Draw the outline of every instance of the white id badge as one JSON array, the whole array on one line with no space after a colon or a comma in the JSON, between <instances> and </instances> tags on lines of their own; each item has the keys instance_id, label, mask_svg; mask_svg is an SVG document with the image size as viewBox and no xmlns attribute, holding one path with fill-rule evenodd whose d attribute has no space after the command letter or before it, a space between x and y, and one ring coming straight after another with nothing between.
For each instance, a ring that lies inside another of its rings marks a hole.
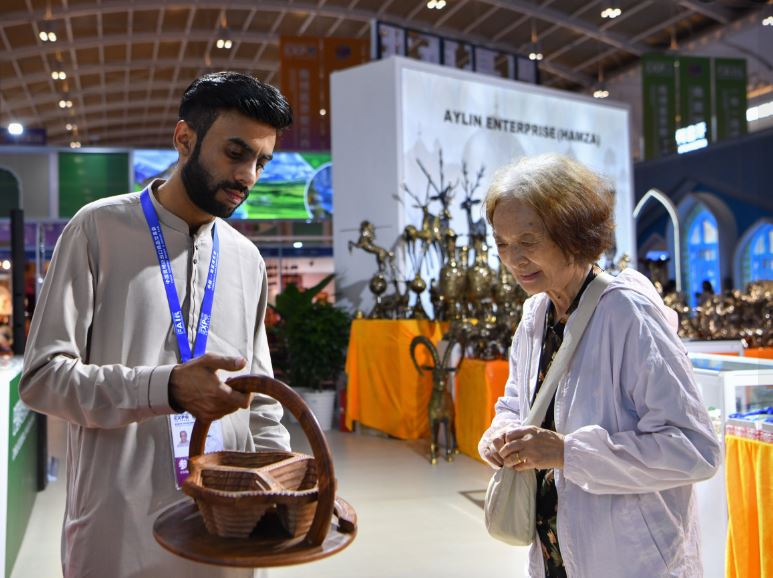
<instances>
[{"instance_id":1,"label":"white id badge","mask_svg":"<svg viewBox=\"0 0 773 578\"><path fill-rule=\"evenodd\" d=\"M189 412L174 414L169 416L171 446L173 458L173 470L177 489L181 488L182 484L189 474L188 463L190 439L195 419ZM211 423L208 431L204 453L211 453L224 450L224 445L221 419Z\"/></svg>"}]
</instances>

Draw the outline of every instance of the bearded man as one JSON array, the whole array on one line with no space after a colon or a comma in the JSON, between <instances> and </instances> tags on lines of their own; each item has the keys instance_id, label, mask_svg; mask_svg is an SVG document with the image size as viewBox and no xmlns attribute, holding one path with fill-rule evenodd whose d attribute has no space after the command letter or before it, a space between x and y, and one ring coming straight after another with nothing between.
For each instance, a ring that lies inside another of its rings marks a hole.
<instances>
[{"instance_id":1,"label":"bearded man","mask_svg":"<svg viewBox=\"0 0 773 578\"><path fill-rule=\"evenodd\" d=\"M277 89L240 73L224 72L200 76L184 91L172 140L180 158L169 181L154 180L143 192L101 199L82 208L67 225L56 247L31 324L20 390L22 399L31 409L64 419L68 424L67 459L67 500L62 539L62 561L64 577L251 577L253 571L217 568L186 561L163 550L152 537L152 523L162 510L183 497L178 488L187 473L187 448L178 448L178 434L196 418L213 422L208 448L253 451L257 448L289 450L289 435L280 422L282 407L269 397L246 395L231 389L223 372L273 375L264 324L267 295L266 267L257 248L224 221L244 201L272 155L280 131L292 123L291 107Z\"/></svg>"}]
</instances>

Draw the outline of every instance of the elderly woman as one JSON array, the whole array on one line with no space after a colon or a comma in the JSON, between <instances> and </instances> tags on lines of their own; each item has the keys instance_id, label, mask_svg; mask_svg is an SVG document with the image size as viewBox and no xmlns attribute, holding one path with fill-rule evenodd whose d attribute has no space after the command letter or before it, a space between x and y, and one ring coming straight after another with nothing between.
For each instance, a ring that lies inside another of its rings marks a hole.
<instances>
[{"instance_id":1,"label":"elderly woman","mask_svg":"<svg viewBox=\"0 0 773 578\"><path fill-rule=\"evenodd\" d=\"M720 448L701 397L685 350L676 334L677 315L665 306L651 283L638 272L627 268L607 286L554 396L541 427L520 426L545 377L586 287L601 270L593 263L613 242L613 194L604 181L579 163L560 155L545 155L521 160L498 171L484 201L501 261L530 296L512 342L509 377L504 394L496 403L496 416L478 445L482 457L493 466L537 470L536 537L530 553L529 576L536 577L612 578L702 577L694 483L714 475L720 460Z\"/></svg>"}]
</instances>

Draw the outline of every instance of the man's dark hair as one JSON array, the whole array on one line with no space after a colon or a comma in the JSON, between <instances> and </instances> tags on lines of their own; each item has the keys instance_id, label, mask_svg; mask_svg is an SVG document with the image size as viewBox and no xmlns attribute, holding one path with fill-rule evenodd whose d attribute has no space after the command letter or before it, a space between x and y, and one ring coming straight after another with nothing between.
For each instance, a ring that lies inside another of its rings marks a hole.
<instances>
[{"instance_id":1,"label":"man's dark hair","mask_svg":"<svg viewBox=\"0 0 773 578\"><path fill-rule=\"evenodd\" d=\"M292 124L292 111L290 105L277 88L247 75L230 71L223 71L204 75L193 81L183 94L179 110L179 118L185 121L196 131L198 145L221 112L232 110L272 127L279 131Z\"/></svg>"}]
</instances>

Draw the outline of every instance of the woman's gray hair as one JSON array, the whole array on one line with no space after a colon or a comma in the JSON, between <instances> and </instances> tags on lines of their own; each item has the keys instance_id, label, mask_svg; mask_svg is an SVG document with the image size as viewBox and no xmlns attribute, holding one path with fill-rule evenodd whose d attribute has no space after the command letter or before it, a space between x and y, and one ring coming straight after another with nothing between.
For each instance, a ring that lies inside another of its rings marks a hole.
<instances>
[{"instance_id":1,"label":"woman's gray hair","mask_svg":"<svg viewBox=\"0 0 773 578\"><path fill-rule=\"evenodd\" d=\"M485 213L489 223L493 223L493 215L499 203L511 199L519 200L531 206L538 214L552 239L566 255L582 263L593 263L610 247L614 245L614 191L609 182L578 162L566 156L557 154L544 154L539 156L523 157L499 169L495 174L484 200Z\"/></svg>"}]
</instances>

